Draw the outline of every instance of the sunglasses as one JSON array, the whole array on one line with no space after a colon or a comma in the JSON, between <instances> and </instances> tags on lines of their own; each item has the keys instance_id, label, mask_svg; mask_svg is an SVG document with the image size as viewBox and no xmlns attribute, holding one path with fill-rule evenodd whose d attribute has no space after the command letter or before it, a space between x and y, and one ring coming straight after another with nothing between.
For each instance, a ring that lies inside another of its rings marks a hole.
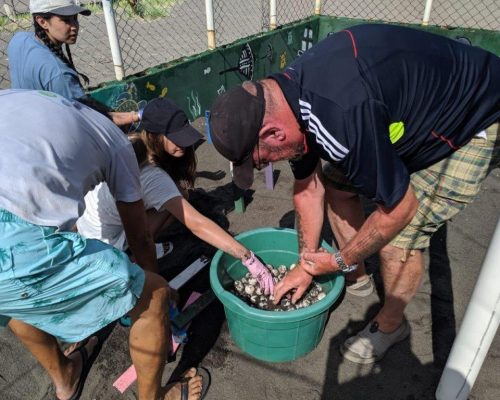
<instances>
[{"instance_id":1,"label":"sunglasses","mask_svg":"<svg viewBox=\"0 0 500 400\"><path fill-rule=\"evenodd\" d=\"M260 155L260 149L259 144L260 140L258 140L257 143L256 147L257 151L257 164L254 164L254 168L255 168L258 170L260 170L264 168L269 165L269 161L262 161Z\"/></svg>"}]
</instances>

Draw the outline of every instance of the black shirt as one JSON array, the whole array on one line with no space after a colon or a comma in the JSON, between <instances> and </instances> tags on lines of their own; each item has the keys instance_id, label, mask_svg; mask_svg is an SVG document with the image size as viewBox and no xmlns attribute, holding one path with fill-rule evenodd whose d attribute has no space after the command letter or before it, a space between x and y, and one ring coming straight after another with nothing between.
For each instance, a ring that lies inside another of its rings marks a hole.
<instances>
[{"instance_id":1,"label":"black shirt","mask_svg":"<svg viewBox=\"0 0 500 400\"><path fill-rule=\"evenodd\" d=\"M369 24L356 26L329 36L314 46L282 72L271 76L280 86L299 123L306 131L309 152L299 161L291 162L295 179L303 179L311 175L320 157L336 164L362 193L373 200L390 207L396 204L404 195L408 187L410 174L440 161L465 144L476 134L500 119L500 58L490 52L420 30L388 25Z\"/></svg>"}]
</instances>

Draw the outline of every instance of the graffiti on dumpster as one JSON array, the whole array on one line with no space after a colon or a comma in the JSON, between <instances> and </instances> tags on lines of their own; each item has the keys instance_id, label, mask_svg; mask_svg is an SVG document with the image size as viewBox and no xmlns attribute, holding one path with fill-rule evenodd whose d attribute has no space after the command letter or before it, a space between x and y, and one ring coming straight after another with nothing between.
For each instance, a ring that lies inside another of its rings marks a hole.
<instances>
[{"instance_id":1,"label":"graffiti on dumpster","mask_svg":"<svg viewBox=\"0 0 500 400\"><path fill-rule=\"evenodd\" d=\"M224 74L228 72L237 71L239 72L249 80L252 80L253 77L255 61L252 49L247 42L242 48L240 52L239 60L238 61L238 65L222 71L219 73L220 75Z\"/></svg>"},{"instance_id":2,"label":"graffiti on dumpster","mask_svg":"<svg viewBox=\"0 0 500 400\"><path fill-rule=\"evenodd\" d=\"M197 117L201 115L201 107L198 96L198 92L196 92L192 90L189 97L188 95L187 98L190 112L193 120L197 118Z\"/></svg>"}]
</instances>

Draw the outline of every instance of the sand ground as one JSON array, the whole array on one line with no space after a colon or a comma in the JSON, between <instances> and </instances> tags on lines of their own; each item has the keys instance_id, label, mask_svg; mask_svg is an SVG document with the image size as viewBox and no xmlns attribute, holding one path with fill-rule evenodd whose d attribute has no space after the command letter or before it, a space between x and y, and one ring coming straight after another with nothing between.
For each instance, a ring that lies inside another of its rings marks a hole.
<instances>
[{"instance_id":1,"label":"sand ground","mask_svg":"<svg viewBox=\"0 0 500 400\"><path fill-rule=\"evenodd\" d=\"M199 361L212 373L212 384L206 400L250 400L257 399L280 400L381 399L432 399L451 345L460 325L479 270L497 221L500 209L498 194L500 190L500 176L498 170L490 175L475 203L435 235L430 251L426 252L427 268L422 286L406 312L412 327L411 338L395 347L380 363L363 367L343 360L339 354L339 345L351 334L364 326L364 321L376 312L379 298L377 292L366 298L355 298L348 294L341 297L331 314L322 339L317 348L303 358L287 363L268 363L256 360L240 351L232 341L219 304L213 303L210 310L201 315L193 325L191 341L177 353L177 359L166 366L164 376L166 380L174 370ZM234 234L262 226L292 227L294 218L291 200L292 176L287 163L275 164L277 179L274 191L266 189L262 172L257 174L253 189L247 193L246 213L235 213L227 162L218 155L210 144L204 143L198 150L198 172L197 189L192 196L192 202L203 212ZM9 330L2 330L0 334L0 400L46 399L55 397L47 375ZM111 384L132 364L127 349L128 329L117 324L105 343L88 377L82 399L136 399L136 385L131 386L122 396ZM168 237L175 245L175 251L161 262L165 274L170 277L201 254L213 255L214 249L195 238L181 226L176 226ZM500 398L500 383L498 379L500 340L497 334L469 399L492 400ZM200 276L187 290L206 288L206 276ZM370 268L380 285L376 259L370 259ZM331 240L329 228L324 226L324 238Z\"/></svg>"}]
</instances>

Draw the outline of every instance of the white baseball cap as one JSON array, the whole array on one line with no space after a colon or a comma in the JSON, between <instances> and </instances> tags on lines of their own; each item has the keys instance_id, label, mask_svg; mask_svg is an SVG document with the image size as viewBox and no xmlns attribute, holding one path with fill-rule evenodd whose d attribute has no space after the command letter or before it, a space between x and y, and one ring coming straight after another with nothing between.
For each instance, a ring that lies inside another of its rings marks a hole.
<instances>
[{"instance_id":1,"label":"white baseball cap","mask_svg":"<svg viewBox=\"0 0 500 400\"><path fill-rule=\"evenodd\" d=\"M80 6L80 0L30 0L30 6L29 6L31 14L40 13L50 13L63 16L68 16L72 15L81 14L85 16L89 16L92 12L88 9L84 8Z\"/></svg>"}]
</instances>

